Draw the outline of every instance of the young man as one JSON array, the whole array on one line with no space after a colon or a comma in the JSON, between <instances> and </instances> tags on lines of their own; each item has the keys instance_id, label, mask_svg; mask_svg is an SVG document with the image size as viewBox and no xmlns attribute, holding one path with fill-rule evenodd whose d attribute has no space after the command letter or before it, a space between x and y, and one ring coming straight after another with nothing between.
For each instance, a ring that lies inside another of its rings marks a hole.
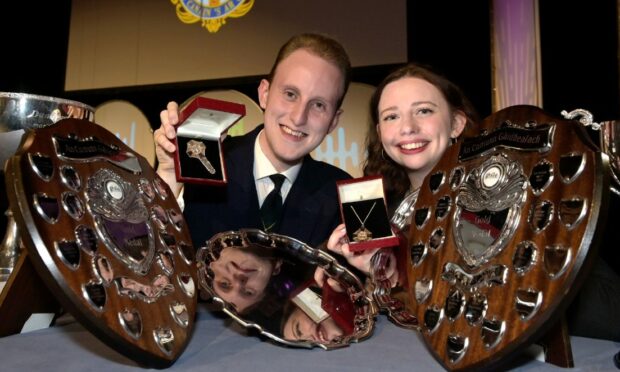
<instances>
[{"instance_id":1,"label":"young man","mask_svg":"<svg viewBox=\"0 0 620 372\"><path fill-rule=\"evenodd\" d=\"M184 213L195 247L201 246L216 233L243 228L257 228L289 236L315 247L326 239L340 219L335 181L351 177L346 172L328 164L316 161L309 155L337 125L341 111L340 107L349 84L350 61L343 47L335 40L319 34L303 34L291 38L280 50L269 76L262 80L258 88L259 102L264 111L264 124L244 136L227 138L223 145L229 183L224 188L194 185L183 185L176 182L172 155L176 149L172 141L176 135L174 125L178 124L178 105L172 101L161 114L161 125L154 135L159 166L157 172L170 186L177 197L183 189ZM274 188L274 183L269 176L278 173L286 177L280 191L283 202L283 210L275 224L265 224L261 217L260 207L267 196Z\"/></svg>"}]
</instances>

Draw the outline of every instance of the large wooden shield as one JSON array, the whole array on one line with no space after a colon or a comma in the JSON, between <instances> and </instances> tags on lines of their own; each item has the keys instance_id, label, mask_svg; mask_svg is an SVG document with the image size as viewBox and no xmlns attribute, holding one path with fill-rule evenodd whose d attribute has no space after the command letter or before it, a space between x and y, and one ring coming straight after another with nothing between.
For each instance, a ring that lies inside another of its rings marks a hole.
<instances>
[{"instance_id":1,"label":"large wooden shield","mask_svg":"<svg viewBox=\"0 0 620 372\"><path fill-rule=\"evenodd\" d=\"M90 331L113 348L145 366L161 368L171 365L186 347L193 328L197 297L194 251L182 214L171 191L144 158L133 151L113 134L94 123L85 120L65 119L53 125L27 132L18 151L7 163L5 174L10 205L28 253L38 273L63 306Z\"/></svg>"},{"instance_id":2,"label":"large wooden shield","mask_svg":"<svg viewBox=\"0 0 620 372\"><path fill-rule=\"evenodd\" d=\"M482 135L464 139L449 148L444 157L425 180L416 203L407 256L409 301L408 308L418 319L425 342L445 368L452 370L491 368L536 340L562 316L565 307L578 289L595 253L593 248L602 226L597 224L609 194L607 159L590 140L583 126L576 122L553 117L533 106L515 106L497 112L482 122Z\"/></svg>"}]
</instances>

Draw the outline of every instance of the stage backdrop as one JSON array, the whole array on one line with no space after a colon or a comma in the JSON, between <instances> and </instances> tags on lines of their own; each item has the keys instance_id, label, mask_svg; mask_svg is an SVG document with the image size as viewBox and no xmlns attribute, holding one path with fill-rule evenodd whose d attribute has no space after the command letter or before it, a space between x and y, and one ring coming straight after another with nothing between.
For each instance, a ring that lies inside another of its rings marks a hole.
<instances>
[{"instance_id":1,"label":"stage backdrop","mask_svg":"<svg viewBox=\"0 0 620 372\"><path fill-rule=\"evenodd\" d=\"M173 1L167 0L109 0L105 1L85 0L72 0L72 7L65 86L66 91L116 87L139 86L152 84L193 81L263 75L268 73L279 47L292 35L303 32L319 32L329 34L341 41L349 53L354 67L401 63L407 61L407 5L405 0L376 1L372 0L340 1L327 0L291 1L255 0L251 10L241 18L227 18L226 23L215 33L210 33L198 23L186 25L178 19Z\"/></svg>"}]
</instances>

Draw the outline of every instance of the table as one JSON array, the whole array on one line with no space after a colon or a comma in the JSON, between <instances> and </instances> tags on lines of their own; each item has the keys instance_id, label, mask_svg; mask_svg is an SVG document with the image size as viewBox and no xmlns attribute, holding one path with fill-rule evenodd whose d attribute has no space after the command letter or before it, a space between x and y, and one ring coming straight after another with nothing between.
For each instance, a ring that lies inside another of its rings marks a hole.
<instances>
[{"instance_id":1,"label":"table","mask_svg":"<svg viewBox=\"0 0 620 372\"><path fill-rule=\"evenodd\" d=\"M195 330L187 347L179 358L168 370L197 371L271 371L319 372L324 371L443 371L442 367L427 350L421 336L416 332L395 326L383 315L378 315L375 330L370 338L344 348L333 350L288 348L262 340L256 335L243 328L221 313L212 311L207 304L201 303L198 308ZM0 371L29 371L33 370L56 371L133 371L144 370L138 364L113 350L75 321L65 324L27 333L0 338ZM615 370L612 357L620 350L620 343L572 336L571 340L575 369L564 369L543 362L525 354L517 357L509 365L510 369L520 371L601 371Z\"/></svg>"}]
</instances>

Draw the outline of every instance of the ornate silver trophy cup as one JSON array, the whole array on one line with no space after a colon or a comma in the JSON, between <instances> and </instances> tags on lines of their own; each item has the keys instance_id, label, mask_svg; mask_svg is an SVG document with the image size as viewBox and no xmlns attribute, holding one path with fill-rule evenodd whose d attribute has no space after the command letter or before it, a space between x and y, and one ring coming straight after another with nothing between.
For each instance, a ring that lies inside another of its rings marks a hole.
<instances>
[{"instance_id":1,"label":"ornate silver trophy cup","mask_svg":"<svg viewBox=\"0 0 620 372\"><path fill-rule=\"evenodd\" d=\"M51 125L62 119L71 118L94 120L94 108L79 102L75 101L45 96L22 93L0 92L0 166L0 184L5 185L4 166L7 159L15 153L26 130L40 128ZM6 230L0 230L0 236L5 235L0 247L0 283L7 280L19 256L19 243L17 227L8 208L8 203L4 190L0 194L0 211L7 217L4 223L4 218L0 218L0 226L6 225Z\"/></svg>"},{"instance_id":2,"label":"ornate silver trophy cup","mask_svg":"<svg viewBox=\"0 0 620 372\"><path fill-rule=\"evenodd\" d=\"M609 161L611 172L611 181L610 188L613 193L620 196L620 120L610 121L604 121L599 123L594 122L592 113L583 109L576 109L569 112L563 110L561 114L568 119L577 119L583 126L590 127L596 131L600 131L599 139L601 151L609 157Z\"/></svg>"}]
</instances>

